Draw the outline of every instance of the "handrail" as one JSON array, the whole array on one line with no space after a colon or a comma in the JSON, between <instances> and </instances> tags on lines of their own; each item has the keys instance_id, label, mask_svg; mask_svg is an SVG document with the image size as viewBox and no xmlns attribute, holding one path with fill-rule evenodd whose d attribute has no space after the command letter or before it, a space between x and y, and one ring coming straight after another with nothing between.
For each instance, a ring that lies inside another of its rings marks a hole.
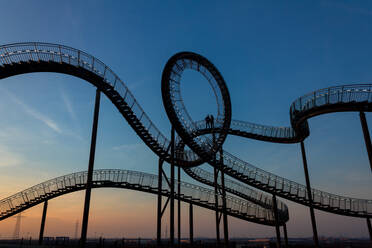
<instances>
[{"instance_id":1,"label":"handrail","mask_svg":"<svg viewBox=\"0 0 372 248\"><path fill-rule=\"evenodd\" d=\"M48 199L79 190L85 189L87 178L87 171L82 171L69 174L45 181L1 200L0 201L0 220L5 219L19 212L27 209ZM93 188L104 187L110 187L127 188L152 193L158 193L157 183L158 179L156 175L135 171L116 169L100 169L93 172ZM274 220L274 216L272 210L263 208L256 204L228 195L227 196L227 213L233 216L246 220L266 225L275 225ZM181 181L181 196L176 192L176 197L184 201L188 201L200 206L214 209L215 192L213 190ZM169 194L170 189L163 178L162 194ZM288 219L281 218L280 220L283 225ZM222 197L219 193L218 200L221 201Z\"/></svg>"}]
</instances>

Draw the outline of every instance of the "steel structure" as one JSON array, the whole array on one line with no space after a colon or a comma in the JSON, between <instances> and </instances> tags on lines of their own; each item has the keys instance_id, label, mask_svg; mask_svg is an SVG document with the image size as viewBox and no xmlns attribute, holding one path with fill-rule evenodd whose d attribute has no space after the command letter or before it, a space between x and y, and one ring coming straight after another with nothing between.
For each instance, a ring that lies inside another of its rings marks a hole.
<instances>
[{"instance_id":1,"label":"steel structure","mask_svg":"<svg viewBox=\"0 0 372 248\"><path fill-rule=\"evenodd\" d=\"M15 194L4 199L0 200L0 220L3 220L32 207L62 195L77 191L86 189L86 185L88 180L88 172L84 171L66 175L49 180L31 187ZM92 174L92 188L100 188L111 187L128 189L166 196L170 196L170 188L164 178L160 193L158 189L158 176L156 175L135 171L116 169L101 169L95 170ZM229 215L245 220L265 225L275 226L274 214L271 210L234 196L227 195L227 211ZM174 197L182 201L208 209L215 210L214 194L214 190L195 185L185 182L180 182L182 194L175 193ZM284 215L280 224L282 225L289 219Z\"/></svg>"},{"instance_id":2,"label":"steel structure","mask_svg":"<svg viewBox=\"0 0 372 248\"><path fill-rule=\"evenodd\" d=\"M170 141L163 135L143 110L127 87L113 71L98 59L84 52L73 48L55 44L39 43L32 42L0 46L0 79L24 73L41 72L55 72L69 74L84 79L97 87L97 91L101 92L108 97L138 135L154 153L158 155L160 160L171 164L171 182L170 192L172 215L174 219L174 166L181 166L196 179L200 181L204 180L201 175L190 173L197 166L205 162L237 180L264 191L276 197L281 197L310 207L312 213L314 208L328 212L342 215L367 218L367 224L372 216L372 200L358 199L333 194L310 188L310 181L307 168L304 140L310 133L307 120L315 116L335 112L355 111L360 113L361 123L363 128L368 155L372 159L370 140L367 124L364 117L364 112L371 112L372 84L366 84L337 86L315 91L297 99L290 107L290 117L291 127L274 127L240 121L231 120L231 106L229 93L225 81L215 66L205 58L197 54L188 52L179 53L170 58L164 69L162 79L162 90L163 102L172 126L173 134ZM228 134L265 141L281 143L301 143L301 148L306 182L306 186L262 170L242 160L222 149L223 143ZM201 73L211 85L217 100L218 114L214 127L205 128L205 123L192 120L183 103L180 88L182 72L188 69L195 70ZM311 214L315 240L316 236L315 219ZM174 235L174 224L170 222L171 231ZM210 139L210 133L216 135L215 139ZM90 183L88 179L87 186L88 192ZM214 181L214 188L218 186ZM93 166L89 166L91 172Z\"/></svg>"},{"instance_id":3,"label":"steel structure","mask_svg":"<svg viewBox=\"0 0 372 248\"><path fill-rule=\"evenodd\" d=\"M252 189L236 181L229 179L225 179L225 190L230 193L240 197L263 207L268 209L272 209L273 207L272 197L268 195L258 191ZM192 168L185 168L184 171L190 176L200 182L214 187L214 175L211 173L198 167L194 167ZM289 219L288 213L288 209L287 205L280 201L278 201L278 209L282 218Z\"/></svg>"}]
</instances>

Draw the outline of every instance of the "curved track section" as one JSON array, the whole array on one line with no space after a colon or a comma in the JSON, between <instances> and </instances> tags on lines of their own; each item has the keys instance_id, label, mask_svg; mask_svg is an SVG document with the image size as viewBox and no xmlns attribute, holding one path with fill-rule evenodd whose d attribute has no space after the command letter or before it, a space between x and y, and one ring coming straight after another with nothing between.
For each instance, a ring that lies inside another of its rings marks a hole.
<instances>
[{"instance_id":1,"label":"curved track section","mask_svg":"<svg viewBox=\"0 0 372 248\"><path fill-rule=\"evenodd\" d=\"M354 111L358 112L361 111L372 112L372 84L355 84L353 85L348 85L336 86L318 90L307 94L297 99L291 104L290 111L290 119L293 127L278 127L259 124L238 120L231 120L231 124L227 134L264 141L276 143L297 143L304 140L310 133L307 122L308 119L315 116L328 113ZM199 132L204 133L212 133L211 129L206 129L206 122L203 120L195 123ZM222 119L216 119L217 123L221 123ZM218 127L213 131L219 132Z\"/></svg>"},{"instance_id":2,"label":"curved track section","mask_svg":"<svg viewBox=\"0 0 372 248\"><path fill-rule=\"evenodd\" d=\"M233 180L225 178L225 190L230 193L240 197L254 203L259 205L267 209L272 209L273 207L272 197L266 194L259 192L248 187ZM199 167L193 167L191 168L184 168L184 171L191 177L200 182L214 187L214 175L204 170ZM282 218L289 219L288 208L283 202L277 200L278 211Z\"/></svg>"},{"instance_id":3,"label":"curved track section","mask_svg":"<svg viewBox=\"0 0 372 248\"><path fill-rule=\"evenodd\" d=\"M225 141L231 120L231 101L227 86L221 74L213 64L201 55L189 52L182 52L176 54L169 59L164 68L162 75L162 85L161 83L163 104L170 121L178 134L187 145L200 156L199 162L209 161L213 161L215 155ZM183 72L188 69L197 71L205 78L212 88L216 98L217 104L217 118L220 122L215 122L219 132L213 132L213 143L201 135L194 135L198 130L193 120L185 107L181 93L181 77Z\"/></svg>"},{"instance_id":4,"label":"curved track section","mask_svg":"<svg viewBox=\"0 0 372 248\"><path fill-rule=\"evenodd\" d=\"M70 174L46 181L4 199L0 201L0 220L3 220L45 201L63 195L77 191L86 189L87 171ZM134 171L114 169L104 169L100 170L95 170L93 174L93 188L122 188L145 192L154 194L158 194L158 177L155 175ZM274 226L275 224L273 212L242 199L227 195L227 210L228 215L259 224ZM176 193L175 198L208 209L215 210L214 195L214 191L206 188L184 182L180 182L181 186L181 194ZM161 195L169 197L170 191L164 179ZM283 215L280 219L280 224L283 225L287 220Z\"/></svg>"},{"instance_id":5,"label":"curved track section","mask_svg":"<svg viewBox=\"0 0 372 248\"><path fill-rule=\"evenodd\" d=\"M305 138L297 135L293 128L289 127L278 127L259 124L244 121L236 120L231 120L231 124L227 132L229 135L233 135L263 141L278 143L297 143L303 140ZM202 134L212 133L212 131L219 132L219 128L214 128L213 130L210 128L206 128L206 124L204 120L195 122L195 125L199 133ZM215 122L219 123L222 121L218 118Z\"/></svg>"},{"instance_id":6,"label":"curved track section","mask_svg":"<svg viewBox=\"0 0 372 248\"><path fill-rule=\"evenodd\" d=\"M170 153L168 149L170 142L159 130L144 111L122 80L108 67L98 59L80 50L65 46L55 44L43 43L33 43L22 43L0 46L0 79L26 73L39 72L54 72L72 75L85 80L92 84L102 91L112 102L138 135L153 152L166 161L170 163ZM194 166L200 164L198 156L193 152L189 150L181 160L176 160L177 164L184 166Z\"/></svg>"},{"instance_id":7,"label":"curved track section","mask_svg":"<svg viewBox=\"0 0 372 248\"><path fill-rule=\"evenodd\" d=\"M307 120L312 117L327 113L355 111L372 111L372 84L361 84L357 85L348 85L332 87L312 92L297 99L291 106L291 124L304 132L302 136L296 134L295 129L290 127L273 127L241 121L232 120L228 133L233 135L265 141L280 143L296 143L302 141L301 137L305 137L309 135ZM225 172L229 175L239 180L269 193L276 193L277 195L304 205L308 205L308 200L306 186L278 176L260 169L251 164L241 160L228 152L224 151L224 160ZM372 200L352 198L329 193L316 189L312 189L312 196L314 204L314 208L342 215L358 217L372 217ZM219 131L206 128L205 121L200 121L195 123L198 128L197 135Z\"/></svg>"},{"instance_id":8,"label":"curved track section","mask_svg":"<svg viewBox=\"0 0 372 248\"><path fill-rule=\"evenodd\" d=\"M152 151L166 161L170 161L169 147L170 142L158 129L143 110L129 90L116 74L98 59L77 49L59 45L42 43L20 43L0 47L0 79L25 73L38 72L56 72L68 74L81 78L91 83L101 90L113 103L139 136ZM349 86L333 87L314 92L298 99L291 107L291 123L295 131L305 137L309 134L306 119L320 114L343 111L371 111L371 85L362 85L360 86ZM309 205L305 186L278 176L260 169L224 151L223 160L223 170L232 177L259 189L304 205ZM320 210L348 216L363 217L372 217L372 200L358 199L340 196L317 190L312 188L314 207ZM178 166L189 167L199 165L201 161L200 157L207 161L202 152L198 155L191 150L177 155L175 161ZM282 132L273 131L269 134L260 130L266 130L263 128L255 128L256 131L242 130L247 134L253 134L263 139L278 140ZM291 136L284 133L283 137Z\"/></svg>"}]
</instances>

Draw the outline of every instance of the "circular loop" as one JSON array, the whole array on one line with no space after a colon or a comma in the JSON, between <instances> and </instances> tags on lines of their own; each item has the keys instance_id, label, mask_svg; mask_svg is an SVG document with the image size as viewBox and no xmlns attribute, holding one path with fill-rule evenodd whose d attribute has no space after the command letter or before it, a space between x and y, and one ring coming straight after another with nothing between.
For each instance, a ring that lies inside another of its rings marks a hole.
<instances>
[{"instance_id":1,"label":"circular loop","mask_svg":"<svg viewBox=\"0 0 372 248\"><path fill-rule=\"evenodd\" d=\"M230 128L231 118L231 104L230 97L227 86L221 74L214 65L201 55L189 52L182 52L176 54L169 59L164 68L162 76L162 93L163 103L170 121L179 135L188 147L200 157L199 162L193 164L200 164L200 160L204 161L212 161L215 155L220 149L226 138L228 129ZM180 89L182 72L188 69L195 70L202 74L211 86L216 97L217 105L218 106L217 115L214 122L213 128L209 127L198 127L187 111L182 98ZM207 130L204 129L209 129L212 133L212 139L200 135Z\"/></svg>"}]
</instances>

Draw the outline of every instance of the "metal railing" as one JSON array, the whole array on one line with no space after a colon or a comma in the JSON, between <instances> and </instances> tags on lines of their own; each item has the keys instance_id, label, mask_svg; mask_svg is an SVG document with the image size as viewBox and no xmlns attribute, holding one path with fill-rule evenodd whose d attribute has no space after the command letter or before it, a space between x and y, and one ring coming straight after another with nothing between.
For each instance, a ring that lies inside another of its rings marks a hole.
<instances>
[{"instance_id":1,"label":"metal railing","mask_svg":"<svg viewBox=\"0 0 372 248\"><path fill-rule=\"evenodd\" d=\"M323 106L331 104L359 103L370 103L372 95L372 84L354 84L356 85L351 85L335 86L318 90L307 94L295 100L292 104L290 108L291 120L295 119L297 115L301 114L303 112L314 108Z\"/></svg>"},{"instance_id":2,"label":"metal railing","mask_svg":"<svg viewBox=\"0 0 372 248\"><path fill-rule=\"evenodd\" d=\"M272 197L266 194L252 189L247 186L237 182L237 181L225 178L225 189L231 193L238 192L238 196L245 195L247 200L250 200L262 206L272 208L273 206L272 201ZM189 175L189 171L195 175L195 176L199 177L203 180L207 181L209 185L214 185L214 175L211 173L198 167L193 167L185 169L185 170ZM281 201L277 200L278 210L283 214L288 216L288 207ZM197 180L200 181L202 180Z\"/></svg>"},{"instance_id":3,"label":"metal railing","mask_svg":"<svg viewBox=\"0 0 372 248\"><path fill-rule=\"evenodd\" d=\"M294 129L290 127L280 127L257 124L249 122L237 120L231 120L231 123L229 132L234 133L243 132L248 134L251 136L261 136L269 138L284 139L296 139L297 137L296 133ZM198 130L206 129L206 124L204 120L194 122ZM216 128L220 128L222 121L221 119L216 119Z\"/></svg>"},{"instance_id":4,"label":"metal railing","mask_svg":"<svg viewBox=\"0 0 372 248\"><path fill-rule=\"evenodd\" d=\"M258 168L251 164L241 160L228 152L224 151L224 165L231 170L233 174L236 174L235 179L244 178L245 183L250 180L256 184L258 183L257 188L265 187L266 191L280 191L279 195L288 199L293 199L300 203L302 202L306 204L308 197L306 186L278 176ZM357 85L351 85L337 86L319 90L305 95L297 99L290 107L291 120L295 119L306 111L310 111L314 108L325 107L328 105L351 104L370 104L372 99L372 84L361 84ZM354 216L364 217L372 215L372 200L352 198L329 193L316 189L311 190L314 205L319 209L344 214L341 212L349 213ZM295 138L296 134L293 128L287 127L272 127L240 121L232 120L232 124L230 129L269 137L282 138ZM205 121L200 121L196 123L198 128L205 129Z\"/></svg>"},{"instance_id":5,"label":"metal railing","mask_svg":"<svg viewBox=\"0 0 372 248\"><path fill-rule=\"evenodd\" d=\"M244 182L251 181L251 184L257 184L257 187L267 191L273 191L277 192L277 195L294 200L298 202L307 204L308 200L308 196L306 186L275 175L258 168L246 162L241 160L225 151L224 150L223 159L223 164L232 171L229 174L237 178L244 178ZM351 198L351 197L340 196L315 189L311 189L314 207L328 211L341 213L343 211L349 212L354 216L364 217L367 215L372 216L372 200Z\"/></svg>"},{"instance_id":6,"label":"metal railing","mask_svg":"<svg viewBox=\"0 0 372 248\"><path fill-rule=\"evenodd\" d=\"M93 73L102 78L104 82L112 86L115 91L119 94L123 101L130 109L132 113L143 126L151 139L156 142L159 147L165 152L170 142L162 132L155 125L144 111L128 88L124 83L111 69L98 59L80 50L65 46L53 44L36 42L34 43L20 43L2 46L0 46L0 66L4 66L12 64L32 61L39 62L48 62L65 63L77 67L83 68ZM189 151L187 157L184 157L194 161L198 156L191 151Z\"/></svg>"},{"instance_id":7,"label":"metal railing","mask_svg":"<svg viewBox=\"0 0 372 248\"><path fill-rule=\"evenodd\" d=\"M20 208L24 207L36 201L42 202L47 197L78 186L81 189L85 189L85 185L87 180L87 171L61 176L36 185L2 200L0 200L0 217L10 216L12 211L16 211ZM100 183L105 183L110 182L112 187L119 184L127 184L140 186L143 189L148 189L152 194L158 190L158 176L146 173L134 171L115 169L102 169L100 170L95 170L93 174L93 185L100 185ZM273 224L274 218L273 213L269 210L261 207L251 202L227 195L227 209L228 213L233 213L244 218L251 217L257 220L263 220L262 223ZM215 203L214 190L209 189L181 181L176 183L181 183L181 193L180 197L183 199L188 199L194 202L199 203L213 207ZM170 192L169 186L164 178L162 185L162 190ZM222 203L222 196L218 194L218 199L220 206ZM179 196L176 191L176 196Z\"/></svg>"}]
</instances>

